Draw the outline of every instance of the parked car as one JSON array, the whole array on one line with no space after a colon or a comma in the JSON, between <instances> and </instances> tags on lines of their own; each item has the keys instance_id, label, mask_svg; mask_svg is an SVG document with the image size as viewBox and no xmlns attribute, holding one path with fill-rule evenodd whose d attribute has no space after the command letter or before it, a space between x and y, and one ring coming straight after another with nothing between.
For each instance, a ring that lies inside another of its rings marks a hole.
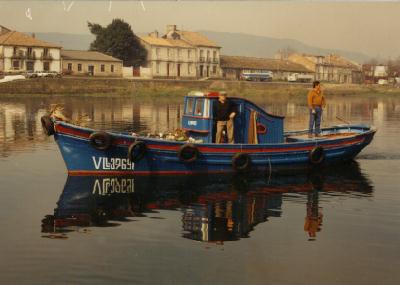
<instances>
[{"instance_id":1,"label":"parked car","mask_svg":"<svg viewBox=\"0 0 400 285\"><path fill-rule=\"evenodd\" d=\"M287 80L289 82L312 82L314 80L314 76L310 74L295 73L291 73L293 74L288 75Z\"/></svg>"},{"instance_id":2,"label":"parked car","mask_svg":"<svg viewBox=\"0 0 400 285\"><path fill-rule=\"evenodd\" d=\"M54 71L50 71L49 73L48 71L46 77L57 78L61 78L62 76L63 75L59 72Z\"/></svg>"},{"instance_id":3,"label":"parked car","mask_svg":"<svg viewBox=\"0 0 400 285\"><path fill-rule=\"evenodd\" d=\"M37 72L31 71L29 71L24 74L26 78L37 78L38 76Z\"/></svg>"},{"instance_id":4,"label":"parked car","mask_svg":"<svg viewBox=\"0 0 400 285\"><path fill-rule=\"evenodd\" d=\"M379 85L387 85L388 84L388 80L386 79L379 79L378 82Z\"/></svg>"}]
</instances>

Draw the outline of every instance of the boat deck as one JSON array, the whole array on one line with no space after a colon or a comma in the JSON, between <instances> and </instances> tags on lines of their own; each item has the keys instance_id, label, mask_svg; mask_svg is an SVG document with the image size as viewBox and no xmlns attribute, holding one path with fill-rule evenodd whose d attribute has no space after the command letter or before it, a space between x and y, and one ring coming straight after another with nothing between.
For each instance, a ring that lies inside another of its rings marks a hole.
<instances>
[{"instance_id":1,"label":"boat deck","mask_svg":"<svg viewBox=\"0 0 400 285\"><path fill-rule=\"evenodd\" d=\"M309 137L307 133L292 135L287 136L286 139L287 142L306 141L321 140L332 140L339 139L351 136L357 135L359 133L353 132L344 132L342 133L334 133L322 134L319 136L315 136Z\"/></svg>"}]
</instances>

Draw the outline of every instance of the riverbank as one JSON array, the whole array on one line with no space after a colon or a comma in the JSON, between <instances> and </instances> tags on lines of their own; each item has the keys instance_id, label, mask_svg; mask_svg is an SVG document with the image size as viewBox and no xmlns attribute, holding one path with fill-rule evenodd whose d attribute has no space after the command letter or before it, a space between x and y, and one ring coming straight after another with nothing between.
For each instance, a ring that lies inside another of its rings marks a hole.
<instances>
[{"instance_id":1,"label":"riverbank","mask_svg":"<svg viewBox=\"0 0 400 285\"><path fill-rule=\"evenodd\" d=\"M279 96L279 98L286 99L298 95L304 95L311 88L311 84L301 84L282 82L254 82L213 80L195 81L161 80L137 80L117 78L40 78L14 81L0 84L0 96L31 95L65 95L112 96L124 96L128 95L157 97L174 96L181 96L192 90L226 90L232 96L250 97L267 96ZM400 95L400 88L392 86L368 85L342 84L337 84L323 83L323 87L326 95L335 95L344 96L358 94L373 95L375 96L380 94L391 95Z\"/></svg>"}]
</instances>

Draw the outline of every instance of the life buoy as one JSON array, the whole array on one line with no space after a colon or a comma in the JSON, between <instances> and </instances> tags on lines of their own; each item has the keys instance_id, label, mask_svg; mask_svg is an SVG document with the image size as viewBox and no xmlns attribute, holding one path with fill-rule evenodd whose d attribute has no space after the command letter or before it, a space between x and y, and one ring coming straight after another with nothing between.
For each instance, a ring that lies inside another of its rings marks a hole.
<instances>
[{"instance_id":1,"label":"life buoy","mask_svg":"<svg viewBox=\"0 0 400 285\"><path fill-rule=\"evenodd\" d=\"M106 150L111 146L112 140L112 136L109 134L105 132L94 132L89 136L90 143L93 147L99 150Z\"/></svg>"},{"instance_id":2,"label":"life buoy","mask_svg":"<svg viewBox=\"0 0 400 285\"><path fill-rule=\"evenodd\" d=\"M323 147L319 146L316 146L310 151L309 156L309 160L312 164L317 165L321 164L324 160L325 159L325 155Z\"/></svg>"},{"instance_id":3,"label":"life buoy","mask_svg":"<svg viewBox=\"0 0 400 285\"><path fill-rule=\"evenodd\" d=\"M197 160L199 155L199 151L197 147L195 145L191 144L186 144L182 146L181 146L178 152L178 157L182 162L189 163L193 162Z\"/></svg>"},{"instance_id":4,"label":"life buoy","mask_svg":"<svg viewBox=\"0 0 400 285\"><path fill-rule=\"evenodd\" d=\"M232 164L233 168L237 171L244 171L249 169L251 165L251 160L250 156L246 153L237 153L233 156L232 160Z\"/></svg>"},{"instance_id":5,"label":"life buoy","mask_svg":"<svg viewBox=\"0 0 400 285\"><path fill-rule=\"evenodd\" d=\"M41 117L41 123L44 133L48 136L50 136L54 134L55 132L54 128L54 124L51 118L49 118L51 117L46 115Z\"/></svg>"},{"instance_id":6,"label":"life buoy","mask_svg":"<svg viewBox=\"0 0 400 285\"><path fill-rule=\"evenodd\" d=\"M132 162L136 162L140 160L144 157L146 150L146 146L145 142L141 141L136 141L130 145L128 149L128 159Z\"/></svg>"}]
</instances>

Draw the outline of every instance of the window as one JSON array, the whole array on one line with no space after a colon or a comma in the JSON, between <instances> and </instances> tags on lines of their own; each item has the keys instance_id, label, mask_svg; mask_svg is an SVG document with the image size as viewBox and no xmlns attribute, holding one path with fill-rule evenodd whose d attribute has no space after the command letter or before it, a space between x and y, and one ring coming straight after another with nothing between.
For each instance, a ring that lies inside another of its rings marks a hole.
<instances>
[{"instance_id":1,"label":"window","mask_svg":"<svg viewBox=\"0 0 400 285\"><path fill-rule=\"evenodd\" d=\"M72 63L68 63L68 67L67 67L69 71L72 71Z\"/></svg>"},{"instance_id":2,"label":"window","mask_svg":"<svg viewBox=\"0 0 400 285\"><path fill-rule=\"evenodd\" d=\"M50 63L48 62L44 62L43 65L43 70L45 71L49 71L50 69Z\"/></svg>"},{"instance_id":3,"label":"window","mask_svg":"<svg viewBox=\"0 0 400 285\"><path fill-rule=\"evenodd\" d=\"M44 48L43 55L44 56L48 56L49 55L49 51L48 48Z\"/></svg>"},{"instance_id":4,"label":"window","mask_svg":"<svg viewBox=\"0 0 400 285\"><path fill-rule=\"evenodd\" d=\"M30 47L28 47L27 52L28 56L31 56L32 54L32 48Z\"/></svg>"},{"instance_id":5,"label":"window","mask_svg":"<svg viewBox=\"0 0 400 285\"><path fill-rule=\"evenodd\" d=\"M188 67L188 74L191 74L191 65L189 62Z\"/></svg>"},{"instance_id":6,"label":"window","mask_svg":"<svg viewBox=\"0 0 400 285\"><path fill-rule=\"evenodd\" d=\"M105 66L103 63L101 66L101 72L105 72Z\"/></svg>"},{"instance_id":7,"label":"window","mask_svg":"<svg viewBox=\"0 0 400 285\"><path fill-rule=\"evenodd\" d=\"M158 58L160 55L160 48L156 48L156 57Z\"/></svg>"},{"instance_id":8,"label":"window","mask_svg":"<svg viewBox=\"0 0 400 285\"><path fill-rule=\"evenodd\" d=\"M160 64L158 61L156 64L156 73L159 74L160 72Z\"/></svg>"},{"instance_id":9,"label":"window","mask_svg":"<svg viewBox=\"0 0 400 285\"><path fill-rule=\"evenodd\" d=\"M178 48L177 51L177 55L179 59L181 56L181 49Z\"/></svg>"},{"instance_id":10,"label":"window","mask_svg":"<svg viewBox=\"0 0 400 285\"><path fill-rule=\"evenodd\" d=\"M13 54L16 55L17 53L17 47L14 47L13 50Z\"/></svg>"},{"instance_id":11,"label":"window","mask_svg":"<svg viewBox=\"0 0 400 285\"><path fill-rule=\"evenodd\" d=\"M114 65L111 65L111 71L113 74L114 70Z\"/></svg>"},{"instance_id":12,"label":"window","mask_svg":"<svg viewBox=\"0 0 400 285\"><path fill-rule=\"evenodd\" d=\"M213 66L213 74L216 74L217 72L217 67L215 66Z\"/></svg>"},{"instance_id":13,"label":"window","mask_svg":"<svg viewBox=\"0 0 400 285\"><path fill-rule=\"evenodd\" d=\"M170 57L170 49L168 47L167 52L167 56Z\"/></svg>"},{"instance_id":14,"label":"window","mask_svg":"<svg viewBox=\"0 0 400 285\"><path fill-rule=\"evenodd\" d=\"M192 58L191 57L191 50L188 50L188 59Z\"/></svg>"},{"instance_id":15,"label":"window","mask_svg":"<svg viewBox=\"0 0 400 285\"><path fill-rule=\"evenodd\" d=\"M186 103L185 114L193 114L194 100L194 98L188 98Z\"/></svg>"},{"instance_id":16,"label":"window","mask_svg":"<svg viewBox=\"0 0 400 285\"><path fill-rule=\"evenodd\" d=\"M201 115L203 115L204 105L204 99L197 99L196 104L195 111L195 115L203 116Z\"/></svg>"},{"instance_id":17,"label":"window","mask_svg":"<svg viewBox=\"0 0 400 285\"><path fill-rule=\"evenodd\" d=\"M82 71L82 64L78 64L78 70L79 72Z\"/></svg>"},{"instance_id":18,"label":"window","mask_svg":"<svg viewBox=\"0 0 400 285\"><path fill-rule=\"evenodd\" d=\"M20 62L18 61L13 61L13 69L15 70L19 70L20 68Z\"/></svg>"}]
</instances>

